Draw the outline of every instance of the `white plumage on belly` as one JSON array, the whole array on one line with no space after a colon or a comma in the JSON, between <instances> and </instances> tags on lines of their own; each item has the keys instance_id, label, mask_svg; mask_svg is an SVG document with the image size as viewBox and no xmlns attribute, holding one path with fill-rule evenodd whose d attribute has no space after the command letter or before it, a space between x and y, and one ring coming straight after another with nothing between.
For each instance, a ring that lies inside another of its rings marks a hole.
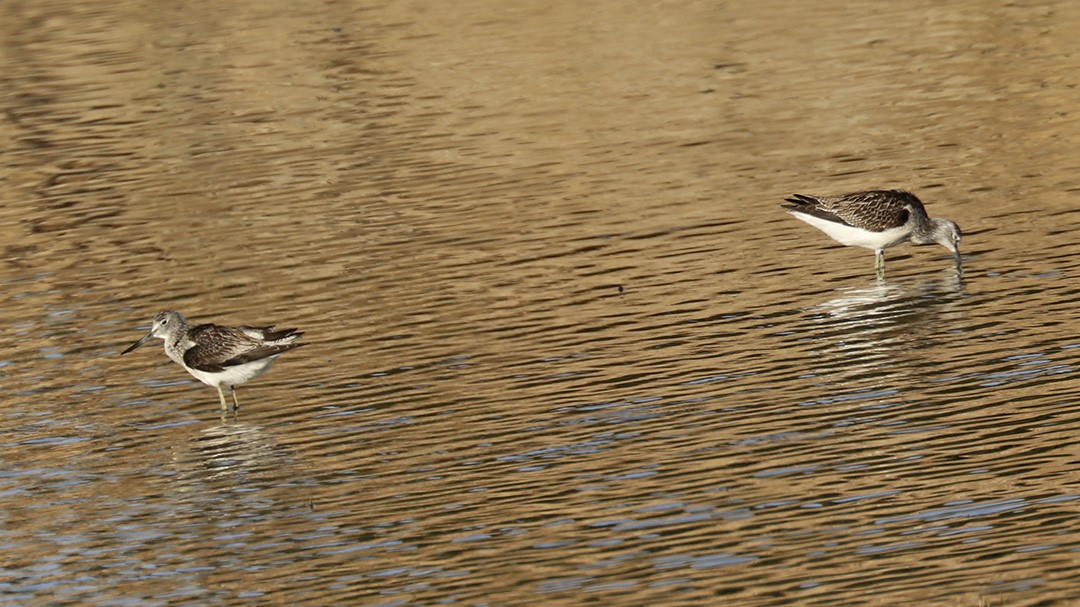
<instances>
[{"instance_id":1,"label":"white plumage on belly","mask_svg":"<svg viewBox=\"0 0 1080 607\"><path fill-rule=\"evenodd\" d=\"M237 386L257 377L268 370L277 356L276 356L226 368L224 371L211 373L197 370L183 365L189 373L203 383L213 387L221 385L230 386Z\"/></svg>"},{"instance_id":2,"label":"white plumage on belly","mask_svg":"<svg viewBox=\"0 0 1080 607\"><path fill-rule=\"evenodd\" d=\"M856 246L876 250L883 250L907 240L910 234L910 227L906 225L896 227L879 232L874 232L819 218L805 213L791 212L796 218L819 229L840 243L849 246Z\"/></svg>"}]
</instances>

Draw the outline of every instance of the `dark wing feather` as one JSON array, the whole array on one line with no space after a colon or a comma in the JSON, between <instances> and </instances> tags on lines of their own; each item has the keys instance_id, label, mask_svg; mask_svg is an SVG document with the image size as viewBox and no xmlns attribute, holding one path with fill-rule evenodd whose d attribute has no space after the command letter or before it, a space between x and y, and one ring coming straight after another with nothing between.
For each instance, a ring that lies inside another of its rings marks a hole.
<instances>
[{"instance_id":1,"label":"dark wing feather","mask_svg":"<svg viewBox=\"0 0 1080 607\"><path fill-rule=\"evenodd\" d=\"M305 345L305 343L294 343L287 344L260 346L247 351L221 363L221 367L225 368L259 360L282 353L289 350Z\"/></svg>"},{"instance_id":2,"label":"dark wing feather","mask_svg":"<svg viewBox=\"0 0 1080 607\"><path fill-rule=\"evenodd\" d=\"M828 207L850 225L872 231L878 232L904 225L908 220L913 207L922 209L922 205L918 198L908 192L896 190L873 190L837 196L826 200Z\"/></svg>"},{"instance_id":3,"label":"dark wing feather","mask_svg":"<svg viewBox=\"0 0 1080 607\"><path fill-rule=\"evenodd\" d=\"M299 338L305 333L294 328L289 328L276 331L272 331L266 334L268 340L274 341L291 337ZM273 327L268 328L272 329Z\"/></svg>"},{"instance_id":4,"label":"dark wing feather","mask_svg":"<svg viewBox=\"0 0 1080 607\"><path fill-rule=\"evenodd\" d=\"M831 222L847 225L851 225L839 215L829 210L822 205L823 201L815 197L800 194L796 194L784 200L793 204L789 205L782 205L784 209L809 215Z\"/></svg>"},{"instance_id":5,"label":"dark wing feather","mask_svg":"<svg viewBox=\"0 0 1080 607\"><path fill-rule=\"evenodd\" d=\"M201 324L190 329L188 337L196 344L184 352L184 362L188 367L205 372L219 372L232 365L227 363L232 360L260 346L259 342L243 333L227 327L211 324Z\"/></svg>"},{"instance_id":6,"label":"dark wing feather","mask_svg":"<svg viewBox=\"0 0 1080 607\"><path fill-rule=\"evenodd\" d=\"M188 337L197 344L184 352L184 363L190 368L206 372L220 372L230 367L267 358L306 344L300 343L268 344L247 334L243 330L211 324L204 324L191 328ZM272 327L260 328L267 339L274 340L302 334L291 329L274 332ZM250 326L242 329L251 330Z\"/></svg>"},{"instance_id":7,"label":"dark wing feather","mask_svg":"<svg viewBox=\"0 0 1080 607\"><path fill-rule=\"evenodd\" d=\"M298 338L303 335L303 332L299 332L294 328L290 328L275 330L274 325L262 327L241 326L237 328L242 330L255 332L262 335L265 341L275 341L292 337Z\"/></svg>"},{"instance_id":8,"label":"dark wing feather","mask_svg":"<svg viewBox=\"0 0 1080 607\"><path fill-rule=\"evenodd\" d=\"M820 198L803 195L796 195L785 200L794 204L787 209L812 215L827 220L876 232L905 225L913 211L926 213L920 200L914 195L906 191L894 190L872 190Z\"/></svg>"}]
</instances>

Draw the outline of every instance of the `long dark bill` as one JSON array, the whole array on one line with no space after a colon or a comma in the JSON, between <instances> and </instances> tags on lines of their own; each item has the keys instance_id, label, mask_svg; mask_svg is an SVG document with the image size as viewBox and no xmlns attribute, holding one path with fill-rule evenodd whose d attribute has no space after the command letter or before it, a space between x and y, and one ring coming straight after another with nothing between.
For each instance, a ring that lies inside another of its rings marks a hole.
<instances>
[{"instance_id":1,"label":"long dark bill","mask_svg":"<svg viewBox=\"0 0 1080 607\"><path fill-rule=\"evenodd\" d=\"M122 352L121 351L121 355L127 354L143 344L147 341L153 337L152 332L144 336L144 337L137 341Z\"/></svg>"}]
</instances>

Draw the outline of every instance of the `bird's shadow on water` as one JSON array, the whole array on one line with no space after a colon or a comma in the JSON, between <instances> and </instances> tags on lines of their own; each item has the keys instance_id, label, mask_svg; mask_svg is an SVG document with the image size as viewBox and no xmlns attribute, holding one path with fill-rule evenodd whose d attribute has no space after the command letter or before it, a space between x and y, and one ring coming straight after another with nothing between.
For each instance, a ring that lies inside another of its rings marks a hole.
<instances>
[{"instance_id":1,"label":"bird's shadow on water","mask_svg":"<svg viewBox=\"0 0 1080 607\"><path fill-rule=\"evenodd\" d=\"M914 309L955 302L964 295L965 285L963 273L955 271L949 271L932 279L920 279L904 278L900 279L878 278L869 286L843 288L840 295L816 305L808 309L827 312L831 318L871 322L891 318L889 312L898 309Z\"/></svg>"},{"instance_id":2,"label":"bird's shadow on water","mask_svg":"<svg viewBox=\"0 0 1080 607\"><path fill-rule=\"evenodd\" d=\"M908 278L878 280L869 286L842 289L836 297L805 308L800 331L804 336L841 349L849 353L853 350L880 352L919 343L920 338L946 331L956 317L963 314L964 282L960 273L950 272L929 280Z\"/></svg>"},{"instance_id":3,"label":"bird's shadow on water","mask_svg":"<svg viewBox=\"0 0 1080 607\"><path fill-rule=\"evenodd\" d=\"M240 467L253 470L264 468L276 469L289 462L295 463L295 454L278 440L278 434L264 425L255 422L245 421L243 417L235 418L231 413L226 423L215 420L192 434L187 442L187 448L209 467L223 468Z\"/></svg>"},{"instance_id":4,"label":"bird's shadow on water","mask_svg":"<svg viewBox=\"0 0 1080 607\"><path fill-rule=\"evenodd\" d=\"M232 422L198 429L172 447L172 472L169 483L173 500L191 505L206 513L232 519L270 516L266 505L272 503L282 511L308 511L313 505L312 490L319 484L312 469L287 446L280 443L274 434L257 425L241 422Z\"/></svg>"}]
</instances>

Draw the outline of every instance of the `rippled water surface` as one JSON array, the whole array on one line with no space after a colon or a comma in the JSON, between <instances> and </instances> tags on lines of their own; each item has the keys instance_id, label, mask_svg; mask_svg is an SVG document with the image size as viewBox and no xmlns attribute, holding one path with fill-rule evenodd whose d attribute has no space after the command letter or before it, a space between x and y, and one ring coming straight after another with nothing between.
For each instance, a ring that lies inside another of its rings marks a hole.
<instances>
[{"instance_id":1,"label":"rippled water surface","mask_svg":"<svg viewBox=\"0 0 1080 607\"><path fill-rule=\"evenodd\" d=\"M0 227L0 341L0 603L16 605L880 605L1080 605L1080 282L1080 119L1078 105L1080 10L1072 3L788 2L241 2L13 2L0 7ZM870 251L842 247L778 208L792 192L827 194L871 187L907 187L964 228L965 273L957 277L943 248L906 245L889 251L887 279L875 281ZM298 326L310 345L282 356L270 373L240 388L240 418L221 423L216 393L167 360L158 344L119 357L160 309L180 309L194 322Z\"/></svg>"}]
</instances>

